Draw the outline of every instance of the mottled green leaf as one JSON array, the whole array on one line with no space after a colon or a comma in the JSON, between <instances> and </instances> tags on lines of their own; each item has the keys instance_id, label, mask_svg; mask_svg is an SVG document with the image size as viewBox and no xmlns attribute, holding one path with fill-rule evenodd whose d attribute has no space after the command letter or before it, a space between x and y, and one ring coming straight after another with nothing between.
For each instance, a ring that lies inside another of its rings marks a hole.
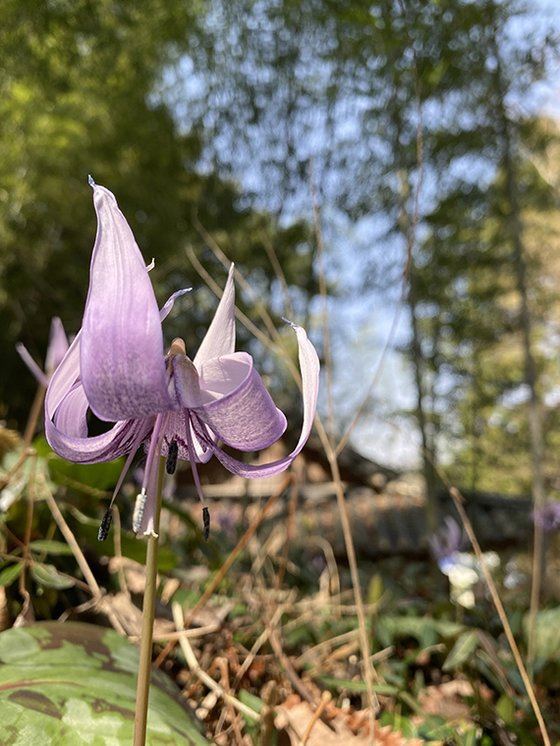
<instances>
[{"instance_id":1,"label":"mottled green leaf","mask_svg":"<svg viewBox=\"0 0 560 746\"><path fill-rule=\"evenodd\" d=\"M0 634L0 714L2 742L15 746L83 746L115 746L132 743L138 657L138 649L112 630L85 624L47 622L24 628L12 629ZM163 673L153 670L147 743L153 746L208 746L206 739L200 735L195 718L182 704L175 686Z\"/></svg>"}]
</instances>

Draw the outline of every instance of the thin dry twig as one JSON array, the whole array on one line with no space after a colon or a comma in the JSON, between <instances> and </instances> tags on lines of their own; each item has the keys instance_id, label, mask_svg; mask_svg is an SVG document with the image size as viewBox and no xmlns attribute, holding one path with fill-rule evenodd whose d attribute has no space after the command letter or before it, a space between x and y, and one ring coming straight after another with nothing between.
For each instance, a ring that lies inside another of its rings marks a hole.
<instances>
[{"instance_id":1,"label":"thin dry twig","mask_svg":"<svg viewBox=\"0 0 560 746\"><path fill-rule=\"evenodd\" d=\"M370 657L370 645L366 622L363 598L358 571L357 559L353 540L349 514L335 451L322 424L320 418L316 418L316 427L330 467L335 489L341 524L351 576L358 623L361 653L364 666L364 676L366 685L368 702L370 709L371 733L372 743L375 743L375 715L379 707L379 703L374 690L374 682L377 677Z\"/></svg>"},{"instance_id":2,"label":"thin dry twig","mask_svg":"<svg viewBox=\"0 0 560 746\"><path fill-rule=\"evenodd\" d=\"M46 388L43 384L39 384L31 407L23 438L24 444L24 450L30 446L32 442L39 418L43 410L43 403L46 392Z\"/></svg>"},{"instance_id":3,"label":"thin dry twig","mask_svg":"<svg viewBox=\"0 0 560 746\"><path fill-rule=\"evenodd\" d=\"M249 317L236 307L235 312L236 317L250 333L254 335L263 345L277 353L278 351L278 345L276 344L253 323ZM223 292L222 288L216 283L198 259L191 245L186 247L186 253L194 268L210 289L219 299ZM236 269L236 277L241 278L242 276Z\"/></svg>"},{"instance_id":4,"label":"thin dry twig","mask_svg":"<svg viewBox=\"0 0 560 746\"><path fill-rule=\"evenodd\" d=\"M199 627L186 629L179 631L163 633L158 634L154 633L153 638L154 642L179 641L181 637L195 638L204 636L219 631L220 625L216 623L206 625Z\"/></svg>"},{"instance_id":5,"label":"thin dry twig","mask_svg":"<svg viewBox=\"0 0 560 746\"><path fill-rule=\"evenodd\" d=\"M226 701L226 708L223 709L215 730L215 736L218 736L222 731L226 715L229 719L237 745L243 746L243 740L238 720L238 716L231 703ZM231 689L229 679L229 673L228 662L226 658L219 656L214 660L214 666L220 671L220 683L225 692L231 697Z\"/></svg>"},{"instance_id":6,"label":"thin dry twig","mask_svg":"<svg viewBox=\"0 0 560 746\"><path fill-rule=\"evenodd\" d=\"M389 330L375 367L374 372L364 396L342 436L338 442L335 449L335 455L338 456L348 442L352 433L358 422L363 416L368 406L373 392L379 381L387 355L396 333L400 320L402 309L402 304L398 303L394 312ZM403 289L406 285L403 278Z\"/></svg>"},{"instance_id":7,"label":"thin dry twig","mask_svg":"<svg viewBox=\"0 0 560 746\"><path fill-rule=\"evenodd\" d=\"M286 610L287 605L282 605L277 608L272 617L267 623L263 631L252 646L249 652L237 672L233 684L233 689L235 689L252 664L258 652L261 648L268 640L272 631L277 625L281 617Z\"/></svg>"},{"instance_id":8,"label":"thin dry twig","mask_svg":"<svg viewBox=\"0 0 560 746\"><path fill-rule=\"evenodd\" d=\"M102 592L74 535L65 520L45 480L43 479L43 486L46 501L53 517L71 550L93 596L101 598Z\"/></svg>"},{"instance_id":9,"label":"thin dry twig","mask_svg":"<svg viewBox=\"0 0 560 746\"><path fill-rule=\"evenodd\" d=\"M298 667L311 660L312 660L325 650L325 651L329 652L339 644L345 644L355 639L358 635L358 629L353 629L335 636L307 648L296 660L296 664Z\"/></svg>"},{"instance_id":10,"label":"thin dry twig","mask_svg":"<svg viewBox=\"0 0 560 746\"><path fill-rule=\"evenodd\" d=\"M194 616L206 603L220 584L227 573L254 534L261 523L288 486L293 481L293 474L287 474L278 488L269 498L265 504L259 511L224 563L209 584L200 598L195 605L189 612L186 618L186 625L187 627Z\"/></svg>"},{"instance_id":11,"label":"thin dry twig","mask_svg":"<svg viewBox=\"0 0 560 746\"><path fill-rule=\"evenodd\" d=\"M220 584L227 573L254 534L260 524L272 508L277 500L293 479L292 475L288 473L278 489L273 493L265 504L255 517L232 551L228 556L226 560L209 584L200 598L194 606L188 613L184 621L184 625L188 628L192 620L198 611L203 608L216 589ZM163 662L171 653L176 643L176 640L170 640L166 646L156 659L155 666L159 667Z\"/></svg>"},{"instance_id":12,"label":"thin dry twig","mask_svg":"<svg viewBox=\"0 0 560 746\"><path fill-rule=\"evenodd\" d=\"M295 690L304 699L311 705L316 706L316 700L304 684L298 675L293 665L283 649L277 630L271 629L269 635L270 644L274 652L282 666L290 682Z\"/></svg>"},{"instance_id":13,"label":"thin dry twig","mask_svg":"<svg viewBox=\"0 0 560 746\"><path fill-rule=\"evenodd\" d=\"M241 287L249 296L253 305L267 329L272 338L278 340L279 335L275 325L260 297L240 273L236 270L236 277ZM213 237L202 224L196 214L193 216L193 225L211 250L215 257L219 260L227 271L231 263L227 256Z\"/></svg>"},{"instance_id":14,"label":"thin dry twig","mask_svg":"<svg viewBox=\"0 0 560 746\"><path fill-rule=\"evenodd\" d=\"M288 282L282 268L276 252L271 242L266 238L263 243L267 256L276 275L281 285L283 292L284 301L288 318L292 318L294 315L294 309L292 304Z\"/></svg>"},{"instance_id":15,"label":"thin dry twig","mask_svg":"<svg viewBox=\"0 0 560 746\"><path fill-rule=\"evenodd\" d=\"M315 418L315 424L323 447L326 453L336 491L338 509L340 514L344 539L351 575L359 629L361 653L364 665L364 672L371 723L371 742L375 744L375 714L378 708L378 701L373 687L373 683L376 676L371 660L364 606L358 572L356 555L352 535L349 516L335 450L323 426L321 419L318 414ZM191 246L186 252L197 270L219 297L221 292L197 259ZM299 372L291 359L283 357L297 385L301 388L301 379ZM276 346L258 330L257 336L266 346L275 350ZM237 316L250 332L254 327L251 321L237 312Z\"/></svg>"},{"instance_id":16,"label":"thin dry twig","mask_svg":"<svg viewBox=\"0 0 560 746\"><path fill-rule=\"evenodd\" d=\"M226 692L222 687L203 670L198 661L187 637L183 635L179 639L179 644L189 668L199 679L204 684L227 703L252 720L258 722L261 716L254 710ZM175 602L172 605L173 620L178 631L184 631L184 620L182 606Z\"/></svg>"},{"instance_id":17,"label":"thin dry twig","mask_svg":"<svg viewBox=\"0 0 560 746\"><path fill-rule=\"evenodd\" d=\"M288 505L288 513L286 521L286 540L285 540L282 553L279 559L279 570L276 577L276 588L279 589L282 587L286 570L288 563L288 555L290 543L294 531L295 519L295 515L299 494L297 481L293 479L290 489L290 497Z\"/></svg>"},{"instance_id":18,"label":"thin dry twig","mask_svg":"<svg viewBox=\"0 0 560 746\"><path fill-rule=\"evenodd\" d=\"M38 420L41 413L46 389L42 384L39 384L31 407L29 416L27 421L23 438L22 450L18 458L14 464L0 480L0 490L4 488L18 472L25 462L30 456L35 454L35 450L31 448L31 444Z\"/></svg>"},{"instance_id":19,"label":"thin dry twig","mask_svg":"<svg viewBox=\"0 0 560 746\"><path fill-rule=\"evenodd\" d=\"M287 367L297 385L301 390L301 377L297 368L291 358L284 354L282 349L278 343L272 340L257 327L249 318L249 317L236 307L235 312L236 317L245 328L252 334L268 349L277 354ZM194 268L215 295L220 298L223 291L213 279L197 258L192 246L186 246L186 253ZM236 277L241 278L244 276L236 269ZM277 333L274 337L280 339ZM266 314L266 308L262 312Z\"/></svg>"},{"instance_id":20,"label":"thin dry twig","mask_svg":"<svg viewBox=\"0 0 560 746\"><path fill-rule=\"evenodd\" d=\"M311 734L312 729L321 716L325 708L332 700L332 694L328 691L323 691L321 697L320 702L309 721L304 732L301 740L302 746L305 746Z\"/></svg>"},{"instance_id":21,"label":"thin dry twig","mask_svg":"<svg viewBox=\"0 0 560 746\"><path fill-rule=\"evenodd\" d=\"M117 573L119 581L120 590L130 599L130 593L126 579L122 557L121 532L121 527L120 512L117 505L115 503L112 508L113 524L113 529L114 555L117 560Z\"/></svg>"},{"instance_id":22,"label":"thin dry twig","mask_svg":"<svg viewBox=\"0 0 560 746\"><path fill-rule=\"evenodd\" d=\"M29 549L32 528L34 507L36 497L35 492L35 477L37 458L35 453L29 457L32 458L27 489L27 507L22 552L23 563L21 572L19 578L19 590L20 594L24 600L21 610L14 624L15 627L33 620L34 616L31 601L31 597L26 585L26 579L27 569L31 563L31 555Z\"/></svg>"}]
</instances>

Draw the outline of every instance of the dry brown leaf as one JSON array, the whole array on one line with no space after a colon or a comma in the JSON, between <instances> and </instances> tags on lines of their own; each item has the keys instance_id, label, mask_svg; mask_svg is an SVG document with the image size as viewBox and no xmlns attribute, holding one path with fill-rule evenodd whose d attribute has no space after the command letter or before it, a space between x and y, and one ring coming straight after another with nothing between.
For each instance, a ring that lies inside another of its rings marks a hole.
<instances>
[{"instance_id":1,"label":"dry brown leaf","mask_svg":"<svg viewBox=\"0 0 560 746\"><path fill-rule=\"evenodd\" d=\"M456 679L437 685L429 686L420 692L418 699L421 707L426 714L441 716L447 720L459 720L468 719L470 715L470 708L462 699L473 695L472 685L467 680Z\"/></svg>"},{"instance_id":2,"label":"dry brown leaf","mask_svg":"<svg viewBox=\"0 0 560 746\"><path fill-rule=\"evenodd\" d=\"M126 557L118 556L109 558L109 572L113 574L123 569L126 580L127 587L130 592L136 594L143 594L145 589L145 579L146 575L144 565Z\"/></svg>"},{"instance_id":3,"label":"dry brown leaf","mask_svg":"<svg viewBox=\"0 0 560 746\"><path fill-rule=\"evenodd\" d=\"M331 707L328 714L336 713L329 719L328 724L319 719L314 723L306 742L306 746L369 746L371 742L369 731L369 716L367 711L351 712L346 712L337 708ZM279 730L284 729L288 731L292 746L299 746L313 716L313 710L307 702L300 702L293 705L293 698L290 703L286 702L278 710L275 725ZM375 738L377 746L422 746L422 741L418 739L408 739L398 732L392 730L389 726L381 727L376 724L375 729Z\"/></svg>"}]
</instances>

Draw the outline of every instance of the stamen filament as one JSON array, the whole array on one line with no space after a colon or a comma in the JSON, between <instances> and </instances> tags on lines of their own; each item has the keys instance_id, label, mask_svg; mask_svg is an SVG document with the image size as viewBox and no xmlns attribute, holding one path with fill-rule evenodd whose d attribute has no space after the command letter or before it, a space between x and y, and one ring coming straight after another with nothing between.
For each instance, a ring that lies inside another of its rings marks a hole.
<instances>
[{"instance_id":1,"label":"stamen filament","mask_svg":"<svg viewBox=\"0 0 560 746\"><path fill-rule=\"evenodd\" d=\"M161 435L164 423L166 418L165 414L158 414L155 420L152 432L144 473L141 492L137 496L133 516L132 526L134 533L139 534L144 527L144 534L152 532L155 507L155 482L158 472L156 454L159 455L161 446Z\"/></svg>"},{"instance_id":2,"label":"stamen filament","mask_svg":"<svg viewBox=\"0 0 560 746\"><path fill-rule=\"evenodd\" d=\"M207 542L209 536L210 520L209 510L205 503L206 503L201 484L196 463L196 459L191 430L191 414L187 409L185 415L185 426L187 446L188 455L191 466L194 481L198 496L203 506L203 523L204 537ZM194 429L194 424L192 426Z\"/></svg>"}]
</instances>

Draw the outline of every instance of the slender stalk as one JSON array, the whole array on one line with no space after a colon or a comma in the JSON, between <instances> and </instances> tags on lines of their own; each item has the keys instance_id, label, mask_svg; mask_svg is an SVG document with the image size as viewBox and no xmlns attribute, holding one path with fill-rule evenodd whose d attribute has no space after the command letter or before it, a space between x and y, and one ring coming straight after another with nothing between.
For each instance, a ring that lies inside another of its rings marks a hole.
<instances>
[{"instance_id":1,"label":"slender stalk","mask_svg":"<svg viewBox=\"0 0 560 746\"><path fill-rule=\"evenodd\" d=\"M367 701L369 706L370 732L370 744L375 745L376 741L375 728L375 718L379 708L379 702L374 689L374 680L377 676L371 660L370 643L367 627L363 597L359 577L358 566L347 505L334 446L329 439L321 419L317 416L315 420L316 429L328 460L335 487L338 508L351 577L358 624L358 634L364 669L364 678L366 686Z\"/></svg>"},{"instance_id":2,"label":"slender stalk","mask_svg":"<svg viewBox=\"0 0 560 746\"><path fill-rule=\"evenodd\" d=\"M46 388L43 384L39 384L32 405L24 433L24 450L30 446L36 429L39 418L43 410L43 404L46 392Z\"/></svg>"},{"instance_id":3,"label":"slender stalk","mask_svg":"<svg viewBox=\"0 0 560 746\"><path fill-rule=\"evenodd\" d=\"M146 736L150 682L152 666L152 646L157 584L157 563L160 515L161 509L165 459L160 457L155 513L154 518L154 530L147 538L146 567L146 583L143 604L141 639L137 688L133 746L144 746L146 742Z\"/></svg>"},{"instance_id":4,"label":"slender stalk","mask_svg":"<svg viewBox=\"0 0 560 746\"><path fill-rule=\"evenodd\" d=\"M77 563L91 591L92 595L96 598L101 598L102 592L100 587L97 582L93 573L90 568L78 542L64 518L62 513L59 508L53 495L45 481L42 484L46 501L52 515L67 543L73 553Z\"/></svg>"},{"instance_id":5,"label":"slender stalk","mask_svg":"<svg viewBox=\"0 0 560 746\"><path fill-rule=\"evenodd\" d=\"M504 631L507 640L534 713L545 746L551 746L551 741L547 731L545 721L540 708L538 700L529 675L522 658L506 613L495 583L484 559L481 548L471 523L463 506L464 498L458 489L452 486L448 486L449 492L463 525L483 573L486 583Z\"/></svg>"}]
</instances>

